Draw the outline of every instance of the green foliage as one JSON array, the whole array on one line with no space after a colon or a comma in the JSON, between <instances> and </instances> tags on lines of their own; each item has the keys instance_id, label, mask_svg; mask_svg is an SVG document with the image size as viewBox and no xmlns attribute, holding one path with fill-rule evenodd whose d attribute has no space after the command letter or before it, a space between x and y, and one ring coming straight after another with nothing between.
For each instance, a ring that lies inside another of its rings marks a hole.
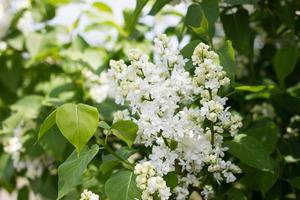
<instances>
[{"instance_id":1,"label":"green foliage","mask_svg":"<svg viewBox=\"0 0 300 200\"><path fill-rule=\"evenodd\" d=\"M171 0L156 0L154 4L149 13L149 15L155 15L167 4L171 2Z\"/></svg>"},{"instance_id":2,"label":"green foliage","mask_svg":"<svg viewBox=\"0 0 300 200\"><path fill-rule=\"evenodd\" d=\"M111 171L121 163L121 161L113 155L109 154L107 155L103 155L102 158L102 163L100 167L103 173L107 173ZM119 156L125 160L127 160L129 156L136 152L135 151L129 148L124 147L122 148L117 150L115 153Z\"/></svg>"},{"instance_id":3,"label":"green foliage","mask_svg":"<svg viewBox=\"0 0 300 200\"><path fill-rule=\"evenodd\" d=\"M138 126L133 122L129 120L125 120L123 121L119 121L115 123L111 126L112 132L114 135L122 140L127 143L128 146L131 147L136 137L138 129Z\"/></svg>"},{"instance_id":4,"label":"green foliage","mask_svg":"<svg viewBox=\"0 0 300 200\"><path fill-rule=\"evenodd\" d=\"M58 185L58 199L60 199L70 192L74 188L81 183L81 178L84 171L89 163L97 154L99 150L99 149L98 145L93 145L91 148L85 147L78 155L75 151L59 166L58 171L58 178L59 176Z\"/></svg>"},{"instance_id":5,"label":"green foliage","mask_svg":"<svg viewBox=\"0 0 300 200\"><path fill-rule=\"evenodd\" d=\"M58 127L62 133L68 140L72 145L76 147L77 152L79 153L95 132L98 126L99 115L97 109L93 107L87 105L81 104L74 104L68 103L70 104L65 104L58 108L56 112L56 123Z\"/></svg>"},{"instance_id":6,"label":"green foliage","mask_svg":"<svg viewBox=\"0 0 300 200\"><path fill-rule=\"evenodd\" d=\"M284 86L284 81L287 76L292 72L297 62L298 56L298 48L296 45L292 45L290 46L286 46L282 48L279 49L276 53L274 57L274 68L278 79L280 84L283 86Z\"/></svg>"},{"instance_id":7,"label":"green foliage","mask_svg":"<svg viewBox=\"0 0 300 200\"><path fill-rule=\"evenodd\" d=\"M56 110L54 110L44 121L41 125L39 132L38 139L42 138L47 131L56 123Z\"/></svg>"},{"instance_id":8,"label":"green foliage","mask_svg":"<svg viewBox=\"0 0 300 200\"><path fill-rule=\"evenodd\" d=\"M219 49L218 51L220 62L220 63L224 68L224 69L226 72L228 77L234 82L236 71L235 56L234 49L233 49L231 41L227 40L228 41L225 41Z\"/></svg>"},{"instance_id":9,"label":"green foliage","mask_svg":"<svg viewBox=\"0 0 300 200\"><path fill-rule=\"evenodd\" d=\"M232 41L234 47L239 51L244 54L249 55L252 53L253 39L252 32L249 25L249 15L247 11L242 9L239 9L236 13L232 14L227 14L223 13L221 14L221 18L225 33L227 38Z\"/></svg>"},{"instance_id":10,"label":"green foliage","mask_svg":"<svg viewBox=\"0 0 300 200\"><path fill-rule=\"evenodd\" d=\"M265 149L263 145L258 140L253 137L249 135L244 134L240 134L235 137L233 141L231 141L225 142L225 147L226 145L229 149L228 151L233 155L237 157L243 163L250 166L263 171L271 171L273 170L272 161Z\"/></svg>"},{"instance_id":11,"label":"green foliage","mask_svg":"<svg viewBox=\"0 0 300 200\"><path fill-rule=\"evenodd\" d=\"M138 198L140 198L141 194L141 192L137 187L137 185L135 179L136 177L133 172L129 171L119 171L110 178L105 184L105 192L110 200L128 200Z\"/></svg>"}]
</instances>

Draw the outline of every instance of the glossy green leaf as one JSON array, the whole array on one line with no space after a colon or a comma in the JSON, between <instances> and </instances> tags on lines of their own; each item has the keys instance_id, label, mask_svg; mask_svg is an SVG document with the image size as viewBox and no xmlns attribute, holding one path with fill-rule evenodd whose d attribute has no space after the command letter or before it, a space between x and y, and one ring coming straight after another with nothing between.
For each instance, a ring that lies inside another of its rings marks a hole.
<instances>
[{"instance_id":1,"label":"glossy green leaf","mask_svg":"<svg viewBox=\"0 0 300 200\"><path fill-rule=\"evenodd\" d=\"M136 177L132 171L119 171L110 178L105 184L105 192L109 199L110 200L132 200L136 198L139 199L141 198L141 192L139 188L137 187L136 180L135 182Z\"/></svg>"},{"instance_id":2,"label":"glossy green leaf","mask_svg":"<svg viewBox=\"0 0 300 200\"><path fill-rule=\"evenodd\" d=\"M272 120L268 119L263 119L261 120L256 122L247 130L246 130L245 134L250 135L254 137L262 143L267 153L271 153L275 150L279 135L279 131L277 126L276 125Z\"/></svg>"},{"instance_id":3,"label":"glossy green leaf","mask_svg":"<svg viewBox=\"0 0 300 200\"><path fill-rule=\"evenodd\" d=\"M209 28L209 26L207 18L204 16L202 16L201 22L199 26L197 27L190 26L191 28L197 35L198 36L204 40L205 41L210 41L207 39Z\"/></svg>"},{"instance_id":4,"label":"glossy green leaf","mask_svg":"<svg viewBox=\"0 0 300 200\"><path fill-rule=\"evenodd\" d=\"M243 9L239 9L236 13L230 14L221 13L221 19L226 36L226 38L232 41L233 47L241 53L245 54L246 55L250 55L252 51L253 41L251 30L249 24L249 15L247 11Z\"/></svg>"},{"instance_id":5,"label":"glossy green leaf","mask_svg":"<svg viewBox=\"0 0 300 200\"><path fill-rule=\"evenodd\" d=\"M98 126L99 115L97 109L93 107L83 104L79 104L67 103L58 108L56 114L56 123L58 127L62 133L72 145L76 147L77 152L79 153L83 147L89 140L95 132Z\"/></svg>"},{"instance_id":6,"label":"glossy green leaf","mask_svg":"<svg viewBox=\"0 0 300 200\"><path fill-rule=\"evenodd\" d=\"M298 56L298 48L296 45L292 45L290 46L286 46L282 48L281 48L276 52L273 63L276 74L280 84L283 86L284 86L284 81L287 76L292 72L297 62Z\"/></svg>"},{"instance_id":7,"label":"glossy green leaf","mask_svg":"<svg viewBox=\"0 0 300 200\"><path fill-rule=\"evenodd\" d=\"M58 171L58 199L60 199L70 192L74 188L81 183L81 178L84 171L89 163L97 154L99 150L99 149L98 145L94 145L90 148L86 147L81 151L79 155L74 151L68 158L66 161L59 166Z\"/></svg>"},{"instance_id":8,"label":"glossy green leaf","mask_svg":"<svg viewBox=\"0 0 300 200\"><path fill-rule=\"evenodd\" d=\"M200 25L202 18L203 14L201 8L202 7L198 4L191 4L188 8L186 16L184 20L184 26L188 27L190 26L194 27L198 27Z\"/></svg>"},{"instance_id":9,"label":"glossy green leaf","mask_svg":"<svg viewBox=\"0 0 300 200\"><path fill-rule=\"evenodd\" d=\"M215 24L219 17L219 4L218 0L203 0L201 3L201 7L204 14L208 22L208 31L211 38L214 36L215 28Z\"/></svg>"},{"instance_id":10,"label":"glossy green leaf","mask_svg":"<svg viewBox=\"0 0 300 200\"><path fill-rule=\"evenodd\" d=\"M127 143L127 144L130 148L135 140L137 134L138 128L138 126L133 122L129 120L123 120L115 123L111 126L112 132L115 136Z\"/></svg>"},{"instance_id":11,"label":"glossy green leaf","mask_svg":"<svg viewBox=\"0 0 300 200\"><path fill-rule=\"evenodd\" d=\"M272 171L273 169L271 158L270 158L263 145L263 144L253 137L248 135L243 134L239 134L231 141L225 141L223 144L229 148L228 152L238 158L241 162L254 168L265 171Z\"/></svg>"},{"instance_id":12,"label":"glossy green leaf","mask_svg":"<svg viewBox=\"0 0 300 200\"><path fill-rule=\"evenodd\" d=\"M226 75L229 77L232 82L234 82L236 71L235 55L234 49L233 49L231 41L227 40L222 45L217 51L217 52L219 56L221 67L222 65L225 71L226 71Z\"/></svg>"}]
</instances>

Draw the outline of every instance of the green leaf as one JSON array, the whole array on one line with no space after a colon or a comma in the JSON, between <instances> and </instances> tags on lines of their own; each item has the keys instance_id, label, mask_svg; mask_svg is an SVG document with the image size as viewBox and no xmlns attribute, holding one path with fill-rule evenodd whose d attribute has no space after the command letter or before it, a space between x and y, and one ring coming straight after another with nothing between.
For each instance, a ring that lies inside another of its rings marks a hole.
<instances>
[{"instance_id":1,"label":"green leaf","mask_svg":"<svg viewBox=\"0 0 300 200\"><path fill-rule=\"evenodd\" d=\"M102 129L110 130L111 127L104 121L100 121L99 123L99 127L104 128Z\"/></svg>"},{"instance_id":2,"label":"green leaf","mask_svg":"<svg viewBox=\"0 0 300 200\"><path fill-rule=\"evenodd\" d=\"M277 171L271 172L267 172L259 171L255 176L257 180L258 187L260 188L261 193L262 193L264 197L265 195L271 188L274 185L278 178L278 173Z\"/></svg>"},{"instance_id":3,"label":"green leaf","mask_svg":"<svg viewBox=\"0 0 300 200\"><path fill-rule=\"evenodd\" d=\"M53 127L49 129L45 135L39 140L39 146L40 144L43 148L45 150L52 156L56 159L60 161L63 161L65 153L66 148L69 143L68 142L63 136L60 132L57 126L53 126Z\"/></svg>"},{"instance_id":4,"label":"green leaf","mask_svg":"<svg viewBox=\"0 0 300 200\"><path fill-rule=\"evenodd\" d=\"M176 187L177 185L178 187L178 178L176 173L174 172L170 172L163 177L166 182L167 186L171 188L172 189Z\"/></svg>"},{"instance_id":5,"label":"green leaf","mask_svg":"<svg viewBox=\"0 0 300 200\"><path fill-rule=\"evenodd\" d=\"M13 175L14 171L13 163L11 159L11 156L7 154L3 153L1 153L0 158L0 184L2 185L4 183L9 184Z\"/></svg>"},{"instance_id":6,"label":"green leaf","mask_svg":"<svg viewBox=\"0 0 300 200\"><path fill-rule=\"evenodd\" d=\"M294 177L291 179L289 179L289 183L294 187L298 189L300 189L300 176L296 176L298 177Z\"/></svg>"},{"instance_id":7,"label":"green leaf","mask_svg":"<svg viewBox=\"0 0 300 200\"><path fill-rule=\"evenodd\" d=\"M201 6L198 4L193 4L188 7L188 8L186 16L184 20L184 26L188 27L190 26L194 27L198 27L200 24L202 20L203 12L202 14Z\"/></svg>"},{"instance_id":8,"label":"green leaf","mask_svg":"<svg viewBox=\"0 0 300 200\"><path fill-rule=\"evenodd\" d=\"M218 0L203 0L200 5L201 5L202 10L204 14L208 21L208 27L209 31L208 31L211 38L213 37L215 30L215 23L219 17L219 11Z\"/></svg>"},{"instance_id":9,"label":"green leaf","mask_svg":"<svg viewBox=\"0 0 300 200\"><path fill-rule=\"evenodd\" d=\"M277 114L284 119L291 117L293 115L299 115L300 113L300 98L292 96L291 96L288 94L277 94L271 96L271 101L274 107Z\"/></svg>"},{"instance_id":10,"label":"green leaf","mask_svg":"<svg viewBox=\"0 0 300 200\"><path fill-rule=\"evenodd\" d=\"M25 185L22 189L18 190L18 195L17 200L29 200L29 188L26 186Z\"/></svg>"},{"instance_id":11,"label":"green leaf","mask_svg":"<svg viewBox=\"0 0 300 200\"><path fill-rule=\"evenodd\" d=\"M267 153L271 153L275 150L279 135L279 131L275 124L272 120L268 119L264 119L254 123L245 133L245 134L250 135L254 137L262 143Z\"/></svg>"},{"instance_id":12,"label":"green leaf","mask_svg":"<svg viewBox=\"0 0 300 200\"><path fill-rule=\"evenodd\" d=\"M284 87L284 81L287 76L292 72L297 62L298 56L298 47L295 45L289 45L291 46L286 46L282 48L279 49L275 54L274 60L273 63L276 74L278 79L281 86Z\"/></svg>"},{"instance_id":13,"label":"green leaf","mask_svg":"<svg viewBox=\"0 0 300 200\"><path fill-rule=\"evenodd\" d=\"M111 126L112 132L115 136L127 143L127 144L130 148L135 140L137 134L138 128L138 126L133 122L129 120L123 120L115 123Z\"/></svg>"},{"instance_id":14,"label":"green leaf","mask_svg":"<svg viewBox=\"0 0 300 200\"><path fill-rule=\"evenodd\" d=\"M258 3L259 0L226 0L223 2L235 5L250 4L254 4Z\"/></svg>"},{"instance_id":15,"label":"green leaf","mask_svg":"<svg viewBox=\"0 0 300 200\"><path fill-rule=\"evenodd\" d=\"M89 163L97 154L99 150L99 149L98 145L94 144L91 148L85 147L77 157L77 155L75 151L68 157L66 161L59 166L58 171L58 199L60 199L70 192L74 188L81 183L81 178L84 171Z\"/></svg>"},{"instance_id":16,"label":"green leaf","mask_svg":"<svg viewBox=\"0 0 300 200\"><path fill-rule=\"evenodd\" d=\"M149 15L156 15L164 6L172 1L173 0L156 0L152 8L149 13Z\"/></svg>"},{"instance_id":17,"label":"green leaf","mask_svg":"<svg viewBox=\"0 0 300 200\"><path fill-rule=\"evenodd\" d=\"M98 126L99 115L97 109L93 107L83 104L79 104L67 103L57 108L56 117L56 123L58 127L62 133L72 145L76 147L77 152L79 153L83 147L89 140L92 137Z\"/></svg>"},{"instance_id":18,"label":"green leaf","mask_svg":"<svg viewBox=\"0 0 300 200\"><path fill-rule=\"evenodd\" d=\"M191 26L190 26L195 33L201 38L205 41L209 41L207 37L208 36L208 32L209 26L207 18L203 15L201 21L200 26L195 27Z\"/></svg>"},{"instance_id":19,"label":"green leaf","mask_svg":"<svg viewBox=\"0 0 300 200\"><path fill-rule=\"evenodd\" d=\"M266 89L272 89L275 87L272 85L256 85L258 86L250 85L241 85L243 86L239 86L235 87L235 90L242 91L252 92L257 93L255 92L260 92Z\"/></svg>"},{"instance_id":20,"label":"green leaf","mask_svg":"<svg viewBox=\"0 0 300 200\"><path fill-rule=\"evenodd\" d=\"M110 172L113 169L120 164L120 160L118 159L114 156L110 154L106 155L103 155L102 158L102 163L100 167L101 171L104 173ZM126 160L127 160L129 156L130 156L137 151L132 150L127 147L123 147L119 149L115 152L115 153L122 158Z\"/></svg>"},{"instance_id":21,"label":"green leaf","mask_svg":"<svg viewBox=\"0 0 300 200\"><path fill-rule=\"evenodd\" d=\"M47 116L47 117L43 122L40 127L38 136L38 140L40 140L49 129L55 124L56 118L56 110L52 111L54 112L51 112L49 116Z\"/></svg>"},{"instance_id":22,"label":"green leaf","mask_svg":"<svg viewBox=\"0 0 300 200\"><path fill-rule=\"evenodd\" d=\"M234 82L235 74L236 74L236 70L235 55L234 49L233 49L231 41L228 40L224 42L217 52L219 56L221 66L223 66L227 76L229 77L232 82Z\"/></svg>"},{"instance_id":23,"label":"green leaf","mask_svg":"<svg viewBox=\"0 0 300 200\"><path fill-rule=\"evenodd\" d=\"M241 162L254 168L264 171L272 171L272 162L262 143L261 144L258 140L251 136L243 134L240 134L235 137L233 141L226 141L225 140L224 145L228 147L231 154L240 159Z\"/></svg>"},{"instance_id":24,"label":"green leaf","mask_svg":"<svg viewBox=\"0 0 300 200\"><path fill-rule=\"evenodd\" d=\"M22 59L21 55L15 53L13 56L7 56L1 55L0 58L1 67L0 68L0 84L2 83L10 92L15 93L19 86L21 82L22 72L23 71L22 68L23 66Z\"/></svg>"},{"instance_id":25,"label":"green leaf","mask_svg":"<svg viewBox=\"0 0 300 200\"><path fill-rule=\"evenodd\" d=\"M231 190L230 188L226 194L227 197L228 195L228 199L233 200L247 200L246 196L245 195L242 191L242 190L234 188L231 188Z\"/></svg>"},{"instance_id":26,"label":"green leaf","mask_svg":"<svg viewBox=\"0 0 300 200\"><path fill-rule=\"evenodd\" d=\"M136 0L136 5L135 9L133 13L130 13L130 17L128 16L127 15L127 20L124 21L127 22L127 27L126 27L129 33L131 34L135 29L135 27L138 21L139 17L142 12L143 8L144 8L148 1L149 0ZM127 21L128 19L128 23Z\"/></svg>"},{"instance_id":27,"label":"green leaf","mask_svg":"<svg viewBox=\"0 0 300 200\"><path fill-rule=\"evenodd\" d=\"M92 6L96 8L100 11L105 12L112 13L112 9L106 4L102 2L95 2L91 5L94 5Z\"/></svg>"},{"instance_id":28,"label":"green leaf","mask_svg":"<svg viewBox=\"0 0 300 200\"><path fill-rule=\"evenodd\" d=\"M28 95L30 96L26 96L17 101L16 103L11 106L11 110L17 112L21 112L25 118L32 119L34 119L38 117L40 109L42 106L43 97L42 96L34 95Z\"/></svg>"},{"instance_id":29,"label":"green leaf","mask_svg":"<svg viewBox=\"0 0 300 200\"><path fill-rule=\"evenodd\" d=\"M71 0L48 0L48 3L56 6L59 5L66 4L71 2Z\"/></svg>"},{"instance_id":30,"label":"green leaf","mask_svg":"<svg viewBox=\"0 0 300 200\"><path fill-rule=\"evenodd\" d=\"M137 186L136 181L135 182L136 177L132 171L119 171L110 178L105 184L105 192L109 199L110 200L131 200L136 199L134 198L140 199L141 195L141 191L140 190Z\"/></svg>"},{"instance_id":31,"label":"green leaf","mask_svg":"<svg viewBox=\"0 0 300 200\"><path fill-rule=\"evenodd\" d=\"M243 9L239 9L236 13L230 14L225 14L224 11L221 15L221 19L226 36L227 39L231 40L234 47L236 49L241 53L245 54L246 55L250 55L252 51L253 41L253 39L251 31L249 24L249 15L247 11Z\"/></svg>"},{"instance_id":32,"label":"green leaf","mask_svg":"<svg viewBox=\"0 0 300 200\"><path fill-rule=\"evenodd\" d=\"M23 119L23 113L19 112L17 112L13 114L3 121L2 125L3 127L3 132L6 133L12 133L14 129L18 127Z\"/></svg>"}]
</instances>

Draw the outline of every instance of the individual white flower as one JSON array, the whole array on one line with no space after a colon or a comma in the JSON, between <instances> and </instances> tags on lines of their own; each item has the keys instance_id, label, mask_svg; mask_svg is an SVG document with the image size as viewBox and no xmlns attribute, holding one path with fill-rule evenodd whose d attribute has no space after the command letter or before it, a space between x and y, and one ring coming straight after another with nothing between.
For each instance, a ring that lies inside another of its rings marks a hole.
<instances>
[{"instance_id":1,"label":"individual white flower","mask_svg":"<svg viewBox=\"0 0 300 200\"><path fill-rule=\"evenodd\" d=\"M22 151L23 147L23 146L19 138L17 137L12 137L8 139L4 144L4 151L10 154L14 154L19 153Z\"/></svg>"},{"instance_id":2,"label":"individual white flower","mask_svg":"<svg viewBox=\"0 0 300 200\"><path fill-rule=\"evenodd\" d=\"M201 194L204 198L205 200L212 199L214 196L214 192L212 186L208 185L205 185L203 188L202 192L201 193Z\"/></svg>"},{"instance_id":3,"label":"individual white flower","mask_svg":"<svg viewBox=\"0 0 300 200\"><path fill-rule=\"evenodd\" d=\"M4 41L0 41L0 53L6 50L7 48L7 43Z\"/></svg>"},{"instance_id":4,"label":"individual white flower","mask_svg":"<svg viewBox=\"0 0 300 200\"><path fill-rule=\"evenodd\" d=\"M290 120L289 124L286 129L286 133L282 136L287 139L289 138L298 137L298 136L300 132L300 116L298 115L294 115L296 116L293 116Z\"/></svg>"},{"instance_id":5,"label":"individual white flower","mask_svg":"<svg viewBox=\"0 0 300 200\"><path fill-rule=\"evenodd\" d=\"M80 200L99 200L99 195L96 194L86 189L83 189L85 190L81 193L81 197Z\"/></svg>"}]
</instances>

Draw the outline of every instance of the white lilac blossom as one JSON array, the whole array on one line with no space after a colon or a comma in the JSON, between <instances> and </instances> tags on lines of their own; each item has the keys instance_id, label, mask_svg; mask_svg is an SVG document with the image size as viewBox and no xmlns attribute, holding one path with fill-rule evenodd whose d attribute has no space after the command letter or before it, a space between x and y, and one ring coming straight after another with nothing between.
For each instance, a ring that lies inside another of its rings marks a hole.
<instances>
[{"instance_id":1,"label":"white lilac blossom","mask_svg":"<svg viewBox=\"0 0 300 200\"><path fill-rule=\"evenodd\" d=\"M286 129L286 133L282 136L287 139L290 138L294 138L299 136L300 130L300 116L298 115L294 115L296 116L291 117L289 124Z\"/></svg>"},{"instance_id":2,"label":"white lilac blossom","mask_svg":"<svg viewBox=\"0 0 300 200\"><path fill-rule=\"evenodd\" d=\"M99 195L96 194L86 189L81 193L81 197L80 200L99 200Z\"/></svg>"},{"instance_id":3,"label":"white lilac blossom","mask_svg":"<svg viewBox=\"0 0 300 200\"><path fill-rule=\"evenodd\" d=\"M214 197L214 193L213 188L211 185L205 185L203 188L203 189L201 193L201 194L204 198L205 200L212 199Z\"/></svg>"},{"instance_id":4,"label":"white lilac blossom","mask_svg":"<svg viewBox=\"0 0 300 200\"><path fill-rule=\"evenodd\" d=\"M253 121L254 120L256 120L264 118L269 118L274 119L276 115L273 107L271 104L264 102L262 104L258 104L253 107L250 111L252 114Z\"/></svg>"},{"instance_id":5,"label":"white lilac blossom","mask_svg":"<svg viewBox=\"0 0 300 200\"><path fill-rule=\"evenodd\" d=\"M50 157L46 155L42 155L38 157L33 158L29 156L25 155L24 156L25 149L23 145L23 134L24 130L22 128L22 122L18 127L13 130L13 135L4 139L3 143L4 149L3 147L4 152L5 152L10 155L12 160L14 169L18 172L25 171L25 176L30 179L33 180L36 178L40 177L44 171L44 168L47 167L52 175L55 170L54 168L53 170L53 159Z\"/></svg>"},{"instance_id":6,"label":"white lilac blossom","mask_svg":"<svg viewBox=\"0 0 300 200\"><path fill-rule=\"evenodd\" d=\"M84 70L83 71L83 75L85 79L85 87L87 87L91 99L98 103L100 103L104 101L107 98L111 96L110 93L110 87L108 78L107 73L106 71L101 72L100 76L97 75L91 71L86 69Z\"/></svg>"},{"instance_id":7,"label":"white lilac blossom","mask_svg":"<svg viewBox=\"0 0 300 200\"><path fill-rule=\"evenodd\" d=\"M177 195L176 200L184 200L189 196L188 188L196 182L184 181L188 176L201 179L200 173L204 170L212 175L218 183L225 181L229 183L236 180L234 174L242 172L239 168L229 161L224 160L226 148L222 147L223 139L222 134L236 135L242 124L240 116L231 113L226 105L227 98L219 96L219 89L229 84L230 80L226 77L226 73L220 65L218 56L215 52L210 50L208 45L201 43L195 48L192 59L195 68L193 77L184 68L187 61L180 53L177 47L174 47L166 35L159 35L154 41L154 59L152 63L148 56L139 50L133 50L128 54L129 64L122 60L118 61L111 60L108 75L110 76L112 89L116 102L120 104L128 103L133 116L138 116L133 118L139 128L135 143L151 147L152 151L148 158L148 162L153 166L156 175L163 176L179 167L182 173L179 178L180 182L173 192ZM150 198L148 194L152 194L147 185L148 178L146 174L143 180L140 174L137 182L143 191L147 191L142 199Z\"/></svg>"},{"instance_id":8,"label":"white lilac blossom","mask_svg":"<svg viewBox=\"0 0 300 200\"><path fill-rule=\"evenodd\" d=\"M161 176L157 175L157 171L156 173L155 168L150 162L147 161L142 163L135 166L134 172L137 176L136 178L137 186L143 191L142 194L142 199L145 200L153 200L153 196L157 195L159 196L161 200L168 200L171 194L169 186L168 188L165 181Z\"/></svg>"}]
</instances>

